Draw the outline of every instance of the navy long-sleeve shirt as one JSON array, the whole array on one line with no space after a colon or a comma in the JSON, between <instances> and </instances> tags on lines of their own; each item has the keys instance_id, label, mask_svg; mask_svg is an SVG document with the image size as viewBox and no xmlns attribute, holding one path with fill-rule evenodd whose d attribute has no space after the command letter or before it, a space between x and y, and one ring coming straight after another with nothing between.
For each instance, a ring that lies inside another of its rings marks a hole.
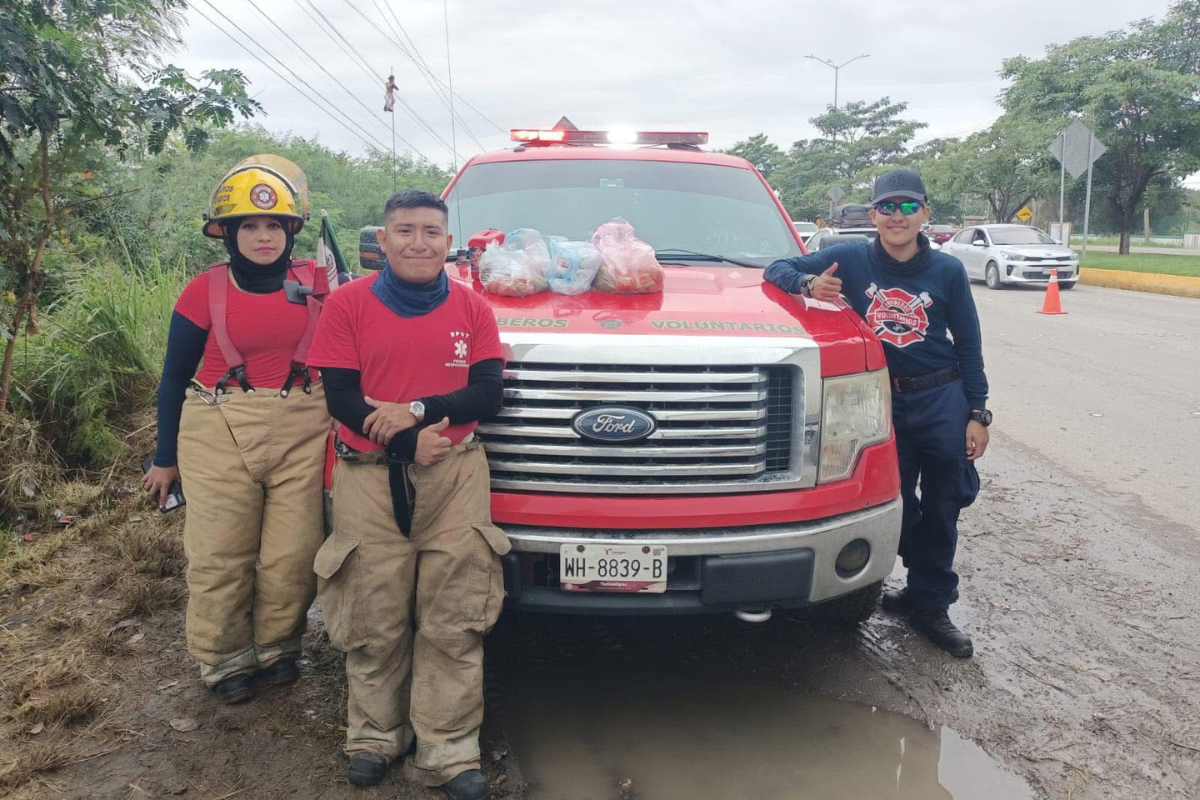
<instances>
[{"instance_id":1,"label":"navy long-sleeve shirt","mask_svg":"<svg viewBox=\"0 0 1200 800\"><path fill-rule=\"evenodd\" d=\"M930 249L927 240L921 235L919 253L907 262L899 262L889 256L879 242L839 244L806 256L777 260L767 268L764 279L788 292L797 293L806 274L821 274L836 262L838 266L834 276L843 280L842 293L849 305L864 318L883 344L891 377L917 377L957 365L962 375L965 395L972 409L985 409L989 386L984 371L979 320L962 262L952 256Z\"/></svg>"}]
</instances>

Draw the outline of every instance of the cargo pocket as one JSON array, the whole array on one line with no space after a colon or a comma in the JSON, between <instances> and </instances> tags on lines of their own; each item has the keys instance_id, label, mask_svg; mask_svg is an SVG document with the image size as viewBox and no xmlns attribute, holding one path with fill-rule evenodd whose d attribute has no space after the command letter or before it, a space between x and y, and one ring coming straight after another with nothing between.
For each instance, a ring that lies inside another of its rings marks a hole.
<instances>
[{"instance_id":1,"label":"cargo pocket","mask_svg":"<svg viewBox=\"0 0 1200 800\"><path fill-rule=\"evenodd\" d=\"M355 552L359 545L358 541L344 538L334 534L328 538L317 552L313 567L318 579L317 592L330 642L340 650L350 650L364 644L358 610L360 585Z\"/></svg>"},{"instance_id":2,"label":"cargo pocket","mask_svg":"<svg viewBox=\"0 0 1200 800\"><path fill-rule=\"evenodd\" d=\"M500 557L511 550L511 543L503 530L489 522L473 523L474 528L486 542L491 551L487 553L487 567L485 571L487 578L486 592L482 618L482 631L485 635L496 623L502 610L505 596L503 577L503 570Z\"/></svg>"},{"instance_id":3,"label":"cargo pocket","mask_svg":"<svg viewBox=\"0 0 1200 800\"><path fill-rule=\"evenodd\" d=\"M980 490L980 480L974 462L969 460L965 456L959 458L955 471L955 479L954 493L959 509L966 508L973 504Z\"/></svg>"}]
</instances>

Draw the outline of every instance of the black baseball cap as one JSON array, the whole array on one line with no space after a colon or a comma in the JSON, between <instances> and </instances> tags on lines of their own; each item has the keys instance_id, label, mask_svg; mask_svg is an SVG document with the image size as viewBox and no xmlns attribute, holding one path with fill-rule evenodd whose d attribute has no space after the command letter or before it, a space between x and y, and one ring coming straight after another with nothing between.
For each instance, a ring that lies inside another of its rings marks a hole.
<instances>
[{"instance_id":1,"label":"black baseball cap","mask_svg":"<svg viewBox=\"0 0 1200 800\"><path fill-rule=\"evenodd\" d=\"M922 180L917 172L907 169L895 169L878 177L875 183L871 204L877 203L888 198L901 197L927 202L927 193Z\"/></svg>"}]
</instances>

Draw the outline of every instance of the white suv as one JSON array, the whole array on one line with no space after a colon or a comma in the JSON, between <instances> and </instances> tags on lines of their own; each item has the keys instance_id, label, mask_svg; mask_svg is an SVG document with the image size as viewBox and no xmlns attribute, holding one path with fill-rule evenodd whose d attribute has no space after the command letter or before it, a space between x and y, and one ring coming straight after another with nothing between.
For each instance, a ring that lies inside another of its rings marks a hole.
<instances>
[{"instance_id":1,"label":"white suv","mask_svg":"<svg viewBox=\"0 0 1200 800\"><path fill-rule=\"evenodd\" d=\"M967 227L944 244L942 249L962 262L969 280L984 280L990 289L1000 289L1009 284L1046 284L1050 278L1050 270L1056 267L1060 286L1064 289L1072 289L1079 278L1079 258L1070 248L1056 242L1040 229L1021 225L997 225Z\"/></svg>"}]
</instances>

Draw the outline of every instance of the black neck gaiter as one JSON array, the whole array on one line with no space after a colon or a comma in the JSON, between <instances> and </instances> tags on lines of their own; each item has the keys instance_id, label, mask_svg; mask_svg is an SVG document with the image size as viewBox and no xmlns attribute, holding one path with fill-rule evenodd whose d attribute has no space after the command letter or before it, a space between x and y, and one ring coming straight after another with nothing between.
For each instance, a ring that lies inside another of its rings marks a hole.
<instances>
[{"instance_id":1,"label":"black neck gaiter","mask_svg":"<svg viewBox=\"0 0 1200 800\"><path fill-rule=\"evenodd\" d=\"M238 219L225 224L224 244L230 257L229 265L239 288L247 292L257 294L269 294L281 290L291 261L291 255L295 241L294 233L288 230L286 242L283 252L275 262L265 265L256 264L242 255L237 246L237 232L242 220Z\"/></svg>"},{"instance_id":2,"label":"black neck gaiter","mask_svg":"<svg viewBox=\"0 0 1200 800\"><path fill-rule=\"evenodd\" d=\"M930 262L932 252L927 237L923 234L918 234L917 238L918 250L916 254L907 261L901 262L891 256L883 246L880 235L875 236L873 244L876 256L886 269L900 274L909 275L919 272L925 268Z\"/></svg>"}]
</instances>

